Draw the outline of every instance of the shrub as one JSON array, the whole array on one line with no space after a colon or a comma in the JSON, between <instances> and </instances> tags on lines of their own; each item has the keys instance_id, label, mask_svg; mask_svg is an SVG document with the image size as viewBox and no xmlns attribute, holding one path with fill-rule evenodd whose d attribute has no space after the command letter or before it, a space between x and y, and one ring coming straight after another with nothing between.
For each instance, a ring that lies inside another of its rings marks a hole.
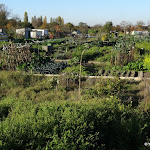
<instances>
[{"instance_id":1,"label":"shrub","mask_svg":"<svg viewBox=\"0 0 150 150\"><path fill-rule=\"evenodd\" d=\"M144 148L144 143L147 139L146 140L146 135L148 135L149 127L144 125L145 121L140 114L129 106L122 105L116 98L111 98L97 101L87 102L82 103L72 102L48 102L40 103L36 104L31 101L19 101L13 105L12 110L9 114L7 118L0 124L0 148L5 150L14 149L56 149L111 149L119 149L123 150L130 149L137 149Z\"/></svg>"},{"instance_id":2,"label":"shrub","mask_svg":"<svg viewBox=\"0 0 150 150\"><path fill-rule=\"evenodd\" d=\"M11 106L13 105L16 100L15 98L5 98L6 99L2 99L0 102L0 120L2 120L6 118L11 110Z\"/></svg>"},{"instance_id":3,"label":"shrub","mask_svg":"<svg viewBox=\"0 0 150 150\"><path fill-rule=\"evenodd\" d=\"M126 67L125 65L123 68L125 70L132 70L139 71L143 71L144 69L143 64L144 66L143 61L144 60L139 59L139 60L132 62L128 63Z\"/></svg>"},{"instance_id":4,"label":"shrub","mask_svg":"<svg viewBox=\"0 0 150 150\"><path fill-rule=\"evenodd\" d=\"M144 62L143 66L144 64L144 69L146 69L150 71L150 55L146 54L148 55L145 55Z\"/></svg>"},{"instance_id":5,"label":"shrub","mask_svg":"<svg viewBox=\"0 0 150 150\"><path fill-rule=\"evenodd\" d=\"M75 67L74 65L69 67L68 67L62 71L65 73L67 73L68 77L72 79L77 80L79 78L80 66L81 65L76 65ZM86 69L86 67L82 66L81 72L81 76L82 74L83 76L89 74L89 73Z\"/></svg>"},{"instance_id":6,"label":"shrub","mask_svg":"<svg viewBox=\"0 0 150 150\"><path fill-rule=\"evenodd\" d=\"M108 38L106 34L103 34L101 38L101 39L103 42L108 40Z\"/></svg>"},{"instance_id":7,"label":"shrub","mask_svg":"<svg viewBox=\"0 0 150 150\"><path fill-rule=\"evenodd\" d=\"M102 79L98 81L97 82L92 88L87 88L83 89L82 93L83 95L83 99L89 99L94 98L98 99L96 98L108 97L112 96L119 97L122 91L123 92L125 90L123 86L125 82L125 81L119 79L115 79L111 80L112 79L108 79L106 80Z\"/></svg>"},{"instance_id":8,"label":"shrub","mask_svg":"<svg viewBox=\"0 0 150 150\"><path fill-rule=\"evenodd\" d=\"M101 48L95 47L90 48L89 50L87 50L83 56L83 60L88 61L89 60L93 60L97 57L98 57L102 55L103 57L104 54L100 51L102 51Z\"/></svg>"}]
</instances>

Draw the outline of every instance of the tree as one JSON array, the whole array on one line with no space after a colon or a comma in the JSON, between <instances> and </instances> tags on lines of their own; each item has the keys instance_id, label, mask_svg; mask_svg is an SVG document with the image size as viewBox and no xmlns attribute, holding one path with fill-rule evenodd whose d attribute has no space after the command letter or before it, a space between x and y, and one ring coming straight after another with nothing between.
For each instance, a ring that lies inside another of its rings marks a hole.
<instances>
[{"instance_id":1,"label":"tree","mask_svg":"<svg viewBox=\"0 0 150 150\"><path fill-rule=\"evenodd\" d=\"M142 27L144 24L144 22L142 21L137 21L136 27L138 31L139 29L140 31L143 30Z\"/></svg>"},{"instance_id":2,"label":"tree","mask_svg":"<svg viewBox=\"0 0 150 150\"><path fill-rule=\"evenodd\" d=\"M37 17L37 27L40 28L42 26L43 22L42 16L41 15L38 19Z\"/></svg>"},{"instance_id":3,"label":"tree","mask_svg":"<svg viewBox=\"0 0 150 150\"><path fill-rule=\"evenodd\" d=\"M90 29L88 32L88 34L92 35L90 36L94 36L98 33L98 29Z\"/></svg>"},{"instance_id":4,"label":"tree","mask_svg":"<svg viewBox=\"0 0 150 150\"><path fill-rule=\"evenodd\" d=\"M51 16L50 21L51 24L53 22L53 18Z\"/></svg>"},{"instance_id":5,"label":"tree","mask_svg":"<svg viewBox=\"0 0 150 150\"><path fill-rule=\"evenodd\" d=\"M103 28L106 33L110 33L110 32L112 29L113 24L110 20L109 22L106 22Z\"/></svg>"},{"instance_id":6,"label":"tree","mask_svg":"<svg viewBox=\"0 0 150 150\"><path fill-rule=\"evenodd\" d=\"M9 19L7 25L7 29L10 29L17 26L17 20L13 19Z\"/></svg>"},{"instance_id":7,"label":"tree","mask_svg":"<svg viewBox=\"0 0 150 150\"><path fill-rule=\"evenodd\" d=\"M41 27L43 23L42 18L42 16L41 16L38 18L37 19L35 15L34 18L33 16L31 22L32 20L32 26L35 28L40 28Z\"/></svg>"},{"instance_id":8,"label":"tree","mask_svg":"<svg viewBox=\"0 0 150 150\"><path fill-rule=\"evenodd\" d=\"M62 17L58 16L56 19L56 23L57 21L58 25L62 26L60 25L64 25L64 19Z\"/></svg>"},{"instance_id":9,"label":"tree","mask_svg":"<svg viewBox=\"0 0 150 150\"><path fill-rule=\"evenodd\" d=\"M6 27L7 27L7 34L8 34L10 39L13 39L15 37L16 33L16 29L18 24L17 19L18 18L11 18L13 19L9 19Z\"/></svg>"},{"instance_id":10,"label":"tree","mask_svg":"<svg viewBox=\"0 0 150 150\"><path fill-rule=\"evenodd\" d=\"M47 24L47 17L45 16L43 20L43 24Z\"/></svg>"},{"instance_id":11,"label":"tree","mask_svg":"<svg viewBox=\"0 0 150 150\"><path fill-rule=\"evenodd\" d=\"M55 22L53 22L49 24L49 30L52 35L58 34L57 33L57 28L55 28L59 25Z\"/></svg>"},{"instance_id":12,"label":"tree","mask_svg":"<svg viewBox=\"0 0 150 150\"><path fill-rule=\"evenodd\" d=\"M28 15L26 11L24 14L24 23L27 24L28 22Z\"/></svg>"},{"instance_id":13,"label":"tree","mask_svg":"<svg viewBox=\"0 0 150 150\"><path fill-rule=\"evenodd\" d=\"M59 17L53 18L52 17L50 18L49 31L52 33L50 34L56 35L54 34L62 35L66 30L64 23L64 19L62 17L58 16Z\"/></svg>"},{"instance_id":14,"label":"tree","mask_svg":"<svg viewBox=\"0 0 150 150\"><path fill-rule=\"evenodd\" d=\"M43 20L43 23L41 27L39 28L44 29L47 27L47 17L45 16Z\"/></svg>"},{"instance_id":15,"label":"tree","mask_svg":"<svg viewBox=\"0 0 150 150\"><path fill-rule=\"evenodd\" d=\"M7 8L4 4L0 4L0 28L2 28L6 26L8 21L9 12Z\"/></svg>"},{"instance_id":16,"label":"tree","mask_svg":"<svg viewBox=\"0 0 150 150\"><path fill-rule=\"evenodd\" d=\"M73 31L74 29L74 25L73 24L69 22L70 23L65 24L65 31L69 33Z\"/></svg>"},{"instance_id":17,"label":"tree","mask_svg":"<svg viewBox=\"0 0 150 150\"><path fill-rule=\"evenodd\" d=\"M137 25L144 25L144 22L142 21L137 21Z\"/></svg>"},{"instance_id":18,"label":"tree","mask_svg":"<svg viewBox=\"0 0 150 150\"><path fill-rule=\"evenodd\" d=\"M39 27L38 26L38 24L36 16L32 17L32 21L31 19L32 23L32 26L35 28Z\"/></svg>"},{"instance_id":19,"label":"tree","mask_svg":"<svg viewBox=\"0 0 150 150\"><path fill-rule=\"evenodd\" d=\"M24 22L22 23L21 24L22 27L25 28L32 28L32 24L29 22L28 21L28 15L26 11L24 14Z\"/></svg>"},{"instance_id":20,"label":"tree","mask_svg":"<svg viewBox=\"0 0 150 150\"><path fill-rule=\"evenodd\" d=\"M88 33L88 25L85 23L81 22L78 24L79 30L80 32L85 35Z\"/></svg>"}]
</instances>

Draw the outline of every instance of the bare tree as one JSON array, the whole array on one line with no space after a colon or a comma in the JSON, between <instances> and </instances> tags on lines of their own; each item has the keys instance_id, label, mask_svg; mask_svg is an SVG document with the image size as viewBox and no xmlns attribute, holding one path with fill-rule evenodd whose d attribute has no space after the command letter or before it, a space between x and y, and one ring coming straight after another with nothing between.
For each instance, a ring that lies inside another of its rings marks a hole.
<instances>
[{"instance_id":1,"label":"bare tree","mask_svg":"<svg viewBox=\"0 0 150 150\"><path fill-rule=\"evenodd\" d=\"M138 20L136 25L138 26L139 25L144 25L145 23L144 22L140 20L139 22Z\"/></svg>"}]
</instances>

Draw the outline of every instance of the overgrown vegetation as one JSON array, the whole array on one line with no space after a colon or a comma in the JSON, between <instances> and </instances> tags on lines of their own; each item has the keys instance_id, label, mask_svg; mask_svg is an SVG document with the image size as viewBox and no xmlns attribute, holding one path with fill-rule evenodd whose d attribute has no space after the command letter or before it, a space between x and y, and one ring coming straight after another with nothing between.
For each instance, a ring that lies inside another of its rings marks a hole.
<instances>
[{"instance_id":1,"label":"overgrown vegetation","mask_svg":"<svg viewBox=\"0 0 150 150\"><path fill-rule=\"evenodd\" d=\"M78 101L78 82L71 79L66 76L54 77L36 76L22 72L15 72L1 71L0 76L0 117L1 121L0 126L0 148L5 150L14 149L113 149L145 149L149 147L144 146L144 143L150 141L149 132L149 111L150 107L146 101L141 103L140 99L136 100L140 103L134 103L134 99L129 98L138 93L137 88L137 83L124 81L119 79L111 80L102 79L100 80L89 80L82 79L81 89L82 87L82 100ZM127 100L123 99L123 97L127 97L127 93L129 96ZM140 96L139 98L144 98L144 96ZM133 89L134 86L136 90Z\"/></svg>"},{"instance_id":2,"label":"overgrown vegetation","mask_svg":"<svg viewBox=\"0 0 150 150\"><path fill-rule=\"evenodd\" d=\"M103 42L100 40L93 40L89 42L86 40L79 40L71 38L66 38L55 40L51 40L39 41L37 42L33 40L27 40L23 42L28 42L29 47L25 47L22 42L22 46L18 47L17 48L17 44L11 43L13 45L13 49L10 45L10 43L2 43L1 52L0 50L1 56L0 65L1 69L6 70L22 70L40 72L35 70L38 68L42 68L50 71L40 71L46 74L59 73L63 71L67 66L64 62L62 65L56 64L54 61L58 59L66 61L71 60L78 59L78 64L79 64L82 52L85 50L83 55L82 62L87 64L84 64L85 70L87 70L86 74L93 75L97 75L99 69L103 68L104 69L109 69L114 68L118 70L122 70L143 71L149 71L148 63L146 61L148 60L149 50L148 46L149 42L148 37L138 37L128 36L126 37L119 37L114 39L114 42L111 41ZM89 73L88 71L90 67L89 62L93 60L93 63L97 63L97 71L91 72ZM51 46L50 51L45 51L41 48L44 44L46 46L50 44ZM68 66L69 68L72 67L71 71L75 69L73 64ZM16 55L17 52L21 55ZM59 71L52 71L54 70L61 70ZM11 51L11 56L9 55ZM54 68L56 69L49 69ZM5 48L6 45L6 50Z\"/></svg>"},{"instance_id":3,"label":"overgrown vegetation","mask_svg":"<svg viewBox=\"0 0 150 150\"><path fill-rule=\"evenodd\" d=\"M144 71L144 73L150 71L149 62L149 41L147 37L119 37L115 39L111 37L107 34L107 41L98 39L94 38L89 40L77 38L68 38L53 40L38 41L30 40L21 40L22 44L16 43L2 42L0 46L0 107L0 149L8 150L15 149L95 149L109 150L112 149L118 150L123 149L133 149L137 150L150 149L148 144L150 141L149 132L150 118L149 120L150 102L149 80L145 80L137 82L121 80L118 74L129 74L139 71ZM99 78L88 78L89 75L100 75L100 71L108 70L102 75L106 76L110 74L115 77L111 79ZM46 46L50 45L50 51L43 51L42 45ZM81 97L79 94L79 76L81 81ZM43 76L45 74L56 74L49 77ZM36 75L32 73L41 74Z\"/></svg>"},{"instance_id":4,"label":"overgrown vegetation","mask_svg":"<svg viewBox=\"0 0 150 150\"><path fill-rule=\"evenodd\" d=\"M91 27L81 21L77 27L70 23L64 24L64 19L60 16L50 19L50 23L47 23L46 15L43 20L41 16L37 18L32 16L32 23L28 22L28 15L25 11L24 18L24 23L15 17L8 19L9 12L4 4L0 4L0 28L6 28L5 35L8 35L9 42L0 42L0 149L5 150L96 150L145 150L150 149L150 83L149 79L150 75L150 44L149 27L143 27L141 23L136 26L127 26L126 22L122 22L122 26L113 26L113 23L109 21L104 26L98 25ZM24 39L24 35L15 33L15 28L34 28L49 29L47 35L37 35L35 39ZM142 31L148 30L146 32L136 32L134 37L130 32L136 29ZM127 78L130 76L130 80L124 80L121 78ZM133 81L137 77L142 81ZM128 36L125 31L129 31Z\"/></svg>"},{"instance_id":5,"label":"overgrown vegetation","mask_svg":"<svg viewBox=\"0 0 150 150\"><path fill-rule=\"evenodd\" d=\"M7 98L0 101L1 113L2 120L0 126L0 147L7 150L12 149L113 149L146 149L144 143L150 141L149 132L149 113L139 112L141 111L137 109L133 109L130 104L128 106L121 104L119 100L113 97L111 98L103 99L95 101L83 102L82 103L69 101L67 102L60 102L59 100L55 102L48 102L50 101L36 103L32 101L23 101L16 99Z\"/></svg>"}]
</instances>

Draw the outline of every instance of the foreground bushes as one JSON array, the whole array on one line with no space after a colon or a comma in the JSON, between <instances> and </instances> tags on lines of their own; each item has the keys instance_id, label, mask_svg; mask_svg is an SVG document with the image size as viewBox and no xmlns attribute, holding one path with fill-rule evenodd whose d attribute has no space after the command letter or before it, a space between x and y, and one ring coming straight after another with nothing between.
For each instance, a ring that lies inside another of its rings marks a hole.
<instances>
[{"instance_id":1,"label":"foreground bushes","mask_svg":"<svg viewBox=\"0 0 150 150\"><path fill-rule=\"evenodd\" d=\"M1 100L0 104L0 108L4 110L9 108L9 114L8 111L3 111L3 117L1 117L0 132L0 148L5 150L14 149L57 149L66 150L87 149L91 150L92 149L105 149L112 150L110 149L123 150L135 150L147 148L143 145L149 138L150 125L150 120L147 113L145 114L133 109L131 106L125 106L116 99L112 97L112 98L99 101L85 102L59 102L61 101L36 103L32 101L22 101L9 99L5 100Z\"/></svg>"}]
</instances>

